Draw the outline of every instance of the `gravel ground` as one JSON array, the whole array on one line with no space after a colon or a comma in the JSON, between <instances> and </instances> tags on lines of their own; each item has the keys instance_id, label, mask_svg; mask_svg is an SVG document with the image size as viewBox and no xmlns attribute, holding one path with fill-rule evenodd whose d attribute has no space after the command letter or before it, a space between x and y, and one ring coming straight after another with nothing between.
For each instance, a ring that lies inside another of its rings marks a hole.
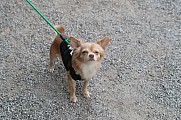
<instances>
[{"instance_id":1,"label":"gravel ground","mask_svg":"<svg viewBox=\"0 0 181 120\"><path fill-rule=\"evenodd\" d=\"M24 0L0 0L0 81L0 119L3 120L61 120L181 120L181 0L84 0L32 0L35 5L54 25L61 24L65 26L67 33L80 39L87 41L96 41L107 35L111 37L111 44L109 47L101 69L93 79L90 84L91 99L84 99L81 92L82 81L77 83L78 91L77 89L78 102L74 104L70 102L66 85L65 69L63 68L62 64L56 61L57 65L53 74L48 73L49 50L51 41L54 39L55 33Z\"/></svg>"}]
</instances>

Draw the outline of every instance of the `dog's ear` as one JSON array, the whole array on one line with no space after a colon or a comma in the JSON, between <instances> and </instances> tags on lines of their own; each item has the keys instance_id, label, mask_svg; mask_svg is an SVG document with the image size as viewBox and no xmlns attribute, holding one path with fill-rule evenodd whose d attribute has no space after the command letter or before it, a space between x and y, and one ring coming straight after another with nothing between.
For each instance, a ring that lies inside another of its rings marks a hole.
<instances>
[{"instance_id":1,"label":"dog's ear","mask_svg":"<svg viewBox=\"0 0 181 120\"><path fill-rule=\"evenodd\" d=\"M70 44L72 48L77 48L81 45L81 41L73 37L70 37Z\"/></svg>"},{"instance_id":2,"label":"dog's ear","mask_svg":"<svg viewBox=\"0 0 181 120\"><path fill-rule=\"evenodd\" d=\"M109 37L107 36L97 42L97 44L98 44L105 50L108 46L110 42Z\"/></svg>"}]
</instances>

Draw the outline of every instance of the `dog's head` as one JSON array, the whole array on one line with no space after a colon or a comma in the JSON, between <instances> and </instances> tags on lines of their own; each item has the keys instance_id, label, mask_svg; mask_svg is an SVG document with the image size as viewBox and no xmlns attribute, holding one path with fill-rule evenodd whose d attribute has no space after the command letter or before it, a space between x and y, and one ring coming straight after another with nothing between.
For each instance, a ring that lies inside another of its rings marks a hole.
<instances>
[{"instance_id":1,"label":"dog's head","mask_svg":"<svg viewBox=\"0 0 181 120\"><path fill-rule=\"evenodd\" d=\"M100 40L96 43L83 42L73 37L70 37L70 42L71 40L70 44L73 49L74 49L73 58L79 60L81 62L87 63L88 62L99 62L103 59L105 52L105 51L109 44L109 37L106 37L101 40Z\"/></svg>"}]
</instances>

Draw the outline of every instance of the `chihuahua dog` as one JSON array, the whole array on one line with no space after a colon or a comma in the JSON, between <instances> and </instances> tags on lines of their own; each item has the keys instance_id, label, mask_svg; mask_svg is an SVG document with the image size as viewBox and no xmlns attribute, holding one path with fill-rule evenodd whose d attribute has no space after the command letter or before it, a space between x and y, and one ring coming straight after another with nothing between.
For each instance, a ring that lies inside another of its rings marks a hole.
<instances>
[{"instance_id":1,"label":"chihuahua dog","mask_svg":"<svg viewBox=\"0 0 181 120\"><path fill-rule=\"evenodd\" d=\"M101 63L105 54L105 51L108 46L110 42L109 37L105 37L101 40L100 40L96 43L84 42L66 34L65 35L64 28L64 27L60 25L56 25L58 26L55 26L60 33L66 38L70 39L70 45L66 44L65 41L63 41L59 35L57 35L51 45L50 50L50 56L49 71L53 73L54 67L54 59L58 57L58 58L62 59L62 60L67 71L67 79L68 89L70 96L70 100L71 102L75 102L77 101L76 92L76 81L77 79L82 80L84 80L82 91L83 91L83 96L87 98L90 97L89 91L88 90L88 86L89 82L96 73L99 68L101 67ZM67 50L71 52L66 52ZM63 58L65 57L66 59Z\"/></svg>"}]
</instances>

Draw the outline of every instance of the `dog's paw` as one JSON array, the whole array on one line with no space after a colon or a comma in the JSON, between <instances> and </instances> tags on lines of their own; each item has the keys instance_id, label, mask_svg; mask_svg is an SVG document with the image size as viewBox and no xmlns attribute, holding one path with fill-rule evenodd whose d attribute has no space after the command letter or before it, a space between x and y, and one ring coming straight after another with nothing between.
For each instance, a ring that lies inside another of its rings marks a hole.
<instances>
[{"instance_id":1,"label":"dog's paw","mask_svg":"<svg viewBox=\"0 0 181 120\"><path fill-rule=\"evenodd\" d=\"M83 96L86 98L89 98L90 97L90 93L87 91L88 92L83 92Z\"/></svg>"},{"instance_id":2,"label":"dog's paw","mask_svg":"<svg viewBox=\"0 0 181 120\"><path fill-rule=\"evenodd\" d=\"M50 65L48 69L49 71L49 72L53 73L54 69L54 67L50 67Z\"/></svg>"},{"instance_id":3,"label":"dog's paw","mask_svg":"<svg viewBox=\"0 0 181 120\"><path fill-rule=\"evenodd\" d=\"M78 102L77 101L77 97L75 96L71 97L70 96L70 101L74 103Z\"/></svg>"}]
</instances>

